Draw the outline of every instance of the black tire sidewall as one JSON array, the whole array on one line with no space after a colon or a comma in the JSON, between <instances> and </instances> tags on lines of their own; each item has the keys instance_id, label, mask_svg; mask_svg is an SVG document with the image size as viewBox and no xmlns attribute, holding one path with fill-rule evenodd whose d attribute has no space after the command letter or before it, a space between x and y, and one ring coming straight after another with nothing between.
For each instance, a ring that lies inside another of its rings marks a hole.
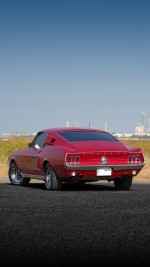
<instances>
[{"instance_id":1,"label":"black tire sidewall","mask_svg":"<svg viewBox=\"0 0 150 267\"><path fill-rule=\"evenodd\" d=\"M13 174L11 173L13 168L16 167L14 168L18 168L16 164L17 163L11 163L9 167L8 173L9 179L12 185L19 186L27 186L29 184L30 180L30 178L23 178L22 176L22 180L21 178L20 182L16 182L12 179L11 175Z\"/></svg>"},{"instance_id":2,"label":"black tire sidewall","mask_svg":"<svg viewBox=\"0 0 150 267\"><path fill-rule=\"evenodd\" d=\"M125 177L121 179L119 179L119 178L114 180L114 183L116 190L129 190L132 184L132 181L133 177L131 176L127 176L129 177Z\"/></svg>"},{"instance_id":3,"label":"black tire sidewall","mask_svg":"<svg viewBox=\"0 0 150 267\"><path fill-rule=\"evenodd\" d=\"M46 165L45 172L45 186L47 190L60 190L61 188L61 181L58 179L56 174L50 164L49 163ZM51 186L47 186L46 176L48 171L52 172L52 175Z\"/></svg>"}]
</instances>

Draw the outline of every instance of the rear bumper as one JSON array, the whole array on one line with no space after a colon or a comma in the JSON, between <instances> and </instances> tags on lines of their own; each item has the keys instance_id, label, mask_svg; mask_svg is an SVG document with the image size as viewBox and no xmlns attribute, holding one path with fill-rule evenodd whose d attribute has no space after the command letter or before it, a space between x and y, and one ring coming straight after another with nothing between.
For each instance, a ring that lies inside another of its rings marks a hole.
<instances>
[{"instance_id":1,"label":"rear bumper","mask_svg":"<svg viewBox=\"0 0 150 267\"><path fill-rule=\"evenodd\" d=\"M88 171L96 170L102 168L112 168L113 171L117 171L134 170L140 170L144 167L145 163L141 164L134 164L118 165L93 165L95 166L91 165L85 165L79 166L69 165L66 163L64 163L64 166L66 170L71 170L69 171L73 170L86 171L90 170Z\"/></svg>"}]
</instances>

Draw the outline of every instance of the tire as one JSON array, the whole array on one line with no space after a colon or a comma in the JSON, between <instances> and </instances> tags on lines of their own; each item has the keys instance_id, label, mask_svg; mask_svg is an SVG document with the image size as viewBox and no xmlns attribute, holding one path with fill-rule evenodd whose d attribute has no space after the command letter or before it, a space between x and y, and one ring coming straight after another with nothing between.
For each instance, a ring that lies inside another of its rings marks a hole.
<instances>
[{"instance_id":1,"label":"tire","mask_svg":"<svg viewBox=\"0 0 150 267\"><path fill-rule=\"evenodd\" d=\"M132 184L132 177L128 176L129 177L125 177L121 179L118 178L114 180L114 183L116 190L129 190Z\"/></svg>"},{"instance_id":2,"label":"tire","mask_svg":"<svg viewBox=\"0 0 150 267\"><path fill-rule=\"evenodd\" d=\"M30 180L30 178L23 178L21 171L19 169L15 163L11 163L9 169L8 173L9 177L9 179L13 186L14 185L19 186L19 185L23 186L27 186L29 184Z\"/></svg>"},{"instance_id":3,"label":"tire","mask_svg":"<svg viewBox=\"0 0 150 267\"><path fill-rule=\"evenodd\" d=\"M47 190L60 190L62 186L62 183L60 179L58 178L57 177L55 173L50 165L51 164L47 164L45 170L45 186Z\"/></svg>"}]
</instances>

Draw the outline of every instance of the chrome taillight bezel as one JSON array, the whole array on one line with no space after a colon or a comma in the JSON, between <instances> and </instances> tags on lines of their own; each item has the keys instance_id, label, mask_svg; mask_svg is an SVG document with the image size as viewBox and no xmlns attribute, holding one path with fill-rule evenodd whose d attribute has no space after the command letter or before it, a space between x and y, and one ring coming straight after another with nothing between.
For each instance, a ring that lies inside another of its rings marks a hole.
<instances>
[{"instance_id":1,"label":"chrome taillight bezel","mask_svg":"<svg viewBox=\"0 0 150 267\"><path fill-rule=\"evenodd\" d=\"M66 157L66 161L67 165L74 166L78 166L79 165L80 157L76 155L67 155Z\"/></svg>"},{"instance_id":2,"label":"chrome taillight bezel","mask_svg":"<svg viewBox=\"0 0 150 267\"><path fill-rule=\"evenodd\" d=\"M130 164L141 164L142 162L142 158L140 154L130 154L128 158L129 165Z\"/></svg>"}]
</instances>

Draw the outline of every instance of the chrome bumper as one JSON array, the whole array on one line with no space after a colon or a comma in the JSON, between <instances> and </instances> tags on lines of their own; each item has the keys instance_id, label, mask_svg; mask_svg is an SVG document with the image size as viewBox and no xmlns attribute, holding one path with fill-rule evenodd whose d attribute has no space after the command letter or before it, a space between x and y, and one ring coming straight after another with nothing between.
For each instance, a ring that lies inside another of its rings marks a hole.
<instances>
[{"instance_id":1,"label":"chrome bumper","mask_svg":"<svg viewBox=\"0 0 150 267\"><path fill-rule=\"evenodd\" d=\"M77 166L69 165L66 163L64 163L64 166L66 170L75 170L92 171L102 168L112 168L112 170L116 171L133 170L140 170L144 167L145 163L141 164L135 164L119 165L98 165L92 166L94 165L89 165L85 166L87 165Z\"/></svg>"}]
</instances>

